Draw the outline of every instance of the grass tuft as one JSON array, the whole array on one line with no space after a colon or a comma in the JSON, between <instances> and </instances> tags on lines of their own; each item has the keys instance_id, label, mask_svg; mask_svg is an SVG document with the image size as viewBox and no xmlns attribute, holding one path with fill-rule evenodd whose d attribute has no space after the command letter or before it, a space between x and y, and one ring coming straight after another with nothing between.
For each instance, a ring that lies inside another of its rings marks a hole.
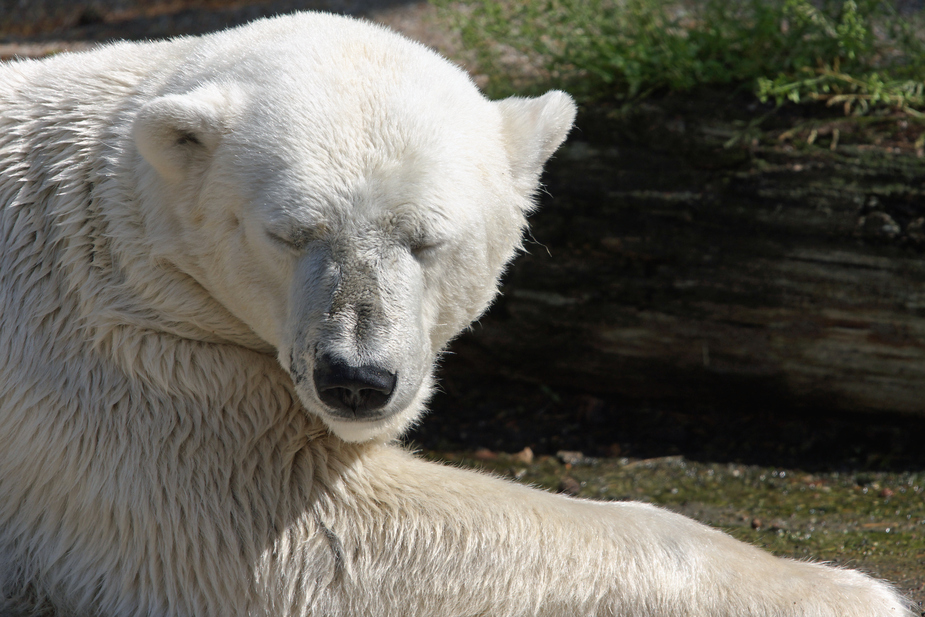
<instances>
[{"instance_id":1,"label":"grass tuft","mask_svg":"<svg viewBox=\"0 0 925 617\"><path fill-rule=\"evenodd\" d=\"M914 112L925 109L925 46L917 31L923 17L917 12L900 13L893 4L876 0L739 0L733 3L726 0L529 0L524 2L491 0L439 1L444 12L461 34L465 45L475 50L478 68L488 76L489 93L499 97L531 85L538 89L551 86L567 88L584 100L616 99L630 102L656 92L688 92L703 87L746 88L763 101L782 103L823 103L843 108L846 113L860 114L886 107Z\"/></svg>"}]
</instances>

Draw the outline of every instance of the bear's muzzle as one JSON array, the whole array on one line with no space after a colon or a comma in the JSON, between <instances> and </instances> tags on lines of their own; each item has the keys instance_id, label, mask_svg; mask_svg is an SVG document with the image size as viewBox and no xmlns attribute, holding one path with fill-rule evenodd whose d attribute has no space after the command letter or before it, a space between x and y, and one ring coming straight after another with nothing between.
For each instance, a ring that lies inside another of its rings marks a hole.
<instances>
[{"instance_id":1,"label":"bear's muzzle","mask_svg":"<svg viewBox=\"0 0 925 617\"><path fill-rule=\"evenodd\" d=\"M327 353L316 358L313 374L314 384L320 400L341 418L362 420L373 419L381 415L381 411L387 404L395 388L398 375L383 368L373 365L352 366L343 360Z\"/></svg>"}]
</instances>

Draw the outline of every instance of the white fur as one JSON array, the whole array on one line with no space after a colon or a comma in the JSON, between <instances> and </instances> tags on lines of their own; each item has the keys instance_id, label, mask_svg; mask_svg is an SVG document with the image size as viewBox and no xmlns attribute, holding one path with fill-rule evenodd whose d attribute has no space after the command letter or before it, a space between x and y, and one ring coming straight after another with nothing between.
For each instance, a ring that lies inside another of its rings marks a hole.
<instances>
[{"instance_id":1,"label":"white fur","mask_svg":"<svg viewBox=\"0 0 925 617\"><path fill-rule=\"evenodd\" d=\"M0 432L0 614L119 617L560 615L896 617L909 614L891 588L855 572L778 559L683 517L638 503L602 504L554 496L485 476L422 462L388 442L416 419L427 398L435 356L491 302L501 271L517 249L542 165L566 137L575 106L565 94L488 103L463 73L423 48L371 25L328 15L304 14L264 21L216 35L158 43L113 45L88 53L8 64L0 68ZM322 403L310 376L321 353L395 372L396 390L379 416L347 420Z\"/></svg>"}]
</instances>

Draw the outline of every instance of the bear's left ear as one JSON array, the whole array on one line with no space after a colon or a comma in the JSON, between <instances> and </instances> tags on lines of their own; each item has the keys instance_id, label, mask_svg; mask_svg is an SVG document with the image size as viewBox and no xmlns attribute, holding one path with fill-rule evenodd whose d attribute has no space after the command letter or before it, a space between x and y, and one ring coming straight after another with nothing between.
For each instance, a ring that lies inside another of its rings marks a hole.
<instances>
[{"instance_id":1,"label":"bear's left ear","mask_svg":"<svg viewBox=\"0 0 925 617\"><path fill-rule=\"evenodd\" d=\"M144 159L154 167L161 176L174 181L182 179L196 162L205 158L217 147L237 106L237 98L234 93L215 85L207 85L189 93L165 95L152 100L143 105L136 116L133 127L133 135L136 146Z\"/></svg>"},{"instance_id":2,"label":"bear's left ear","mask_svg":"<svg viewBox=\"0 0 925 617\"><path fill-rule=\"evenodd\" d=\"M551 91L540 97L534 98L511 97L497 102L502 117L504 140L517 187L525 194L530 194L535 190L544 164L565 139L573 124L576 113L576 105L569 95L560 91Z\"/></svg>"}]
</instances>

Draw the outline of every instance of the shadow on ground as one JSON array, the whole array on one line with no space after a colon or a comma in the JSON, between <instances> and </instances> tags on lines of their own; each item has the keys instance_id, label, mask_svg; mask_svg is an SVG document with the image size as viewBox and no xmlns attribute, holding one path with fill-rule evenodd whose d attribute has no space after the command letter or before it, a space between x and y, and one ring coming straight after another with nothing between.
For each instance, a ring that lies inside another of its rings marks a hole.
<instances>
[{"instance_id":1,"label":"shadow on ground","mask_svg":"<svg viewBox=\"0 0 925 617\"><path fill-rule=\"evenodd\" d=\"M470 367L458 367L451 356L445 363L441 388L432 401L431 412L408 437L410 442L426 449L443 451L487 449L502 452L517 452L528 446L538 455L553 455L560 450L579 451L594 457L626 457L644 459L677 455L696 461L772 466L811 471L848 471L871 470L913 471L925 469L925 419L901 414L879 415L825 411L790 410L774 401L746 400L724 406L631 399L549 387L502 377L473 373Z\"/></svg>"}]
</instances>

